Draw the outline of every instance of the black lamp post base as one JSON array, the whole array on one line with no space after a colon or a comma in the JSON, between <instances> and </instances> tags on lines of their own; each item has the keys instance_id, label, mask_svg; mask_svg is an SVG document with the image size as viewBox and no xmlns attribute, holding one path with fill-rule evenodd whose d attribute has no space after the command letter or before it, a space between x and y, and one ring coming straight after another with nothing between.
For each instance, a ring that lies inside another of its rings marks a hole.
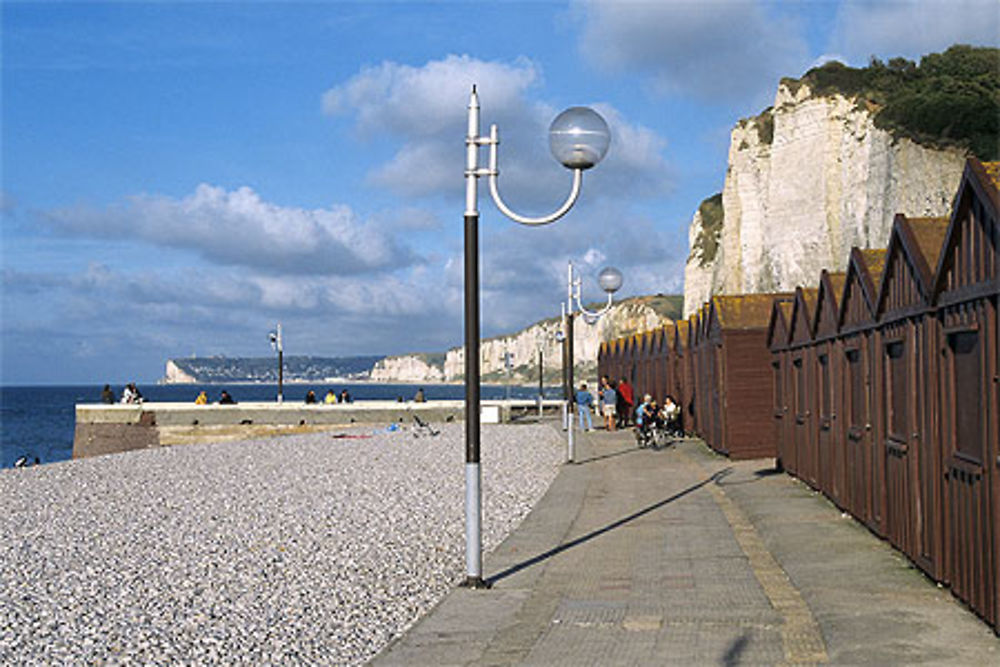
<instances>
[{"instance_id":1,"label":"black lamp post base","mask_svg":"<svg viewBox=\"0 0 1000 667\"><path fill-rule=\"evenodd\" d=\"M474 589L479 589L483 590L492 588L492 583L480 577L469 576L460 584L460 587Z\"/></svg>"}]
</instances>

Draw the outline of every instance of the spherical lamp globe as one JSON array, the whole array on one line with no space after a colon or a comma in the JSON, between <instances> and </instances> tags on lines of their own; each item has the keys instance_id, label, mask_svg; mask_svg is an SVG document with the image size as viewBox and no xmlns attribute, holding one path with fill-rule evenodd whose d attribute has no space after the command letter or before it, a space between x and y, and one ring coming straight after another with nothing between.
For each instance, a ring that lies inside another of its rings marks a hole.
<instances>
[{"instance_id":1,"label":"spherical lamp globe","mask_svg":"<svg viewBox=\"0 0 1000 667\"><path fill-rule=\"evenodd\" d=\"M623 275L618 269L611 267L606 267L599 273L598 280L601 289L610 294L617 292L621 287L623 283Z\"/></svg>"},{"instance_id":2,"label":"spherical lamp globe","mask_svg":"<svg viewBox=\"0 0 1000 667\"><path fill-rule=\"evenodd\" d=\"M549 134L550 149L554 157L566 167L572 169L589 169L598 163L607 153L611 138L609 128L603 117L589 107L571 107L558 115L550 125Z\"/></svg>"}]
</instances>

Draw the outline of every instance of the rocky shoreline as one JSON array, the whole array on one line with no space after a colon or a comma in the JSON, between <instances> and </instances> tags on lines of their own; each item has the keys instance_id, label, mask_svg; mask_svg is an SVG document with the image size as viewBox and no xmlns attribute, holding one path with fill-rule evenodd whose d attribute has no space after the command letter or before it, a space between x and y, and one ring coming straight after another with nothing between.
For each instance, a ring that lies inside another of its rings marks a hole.
<instances>
[{"instance_id":1,"label":"rocky shoreline","mask_svg":"<svg viewBox=\"0 0 1000 667\"><path fill-rule=\"evenodd\" d=\"M321 433L222 444L161 448L0 472L0 499L6 509L0 520L0 662L6 664L138 662L150 664L216 662L362 664L413 623L464 576L464 471L461 458L464 426L445 423L439 436L357 429L344 437ZM535 424L483 428L483 541L487 551L500 543L543 495L565 456L558 433L548 426Z\"/></svg>"}]
</instances>

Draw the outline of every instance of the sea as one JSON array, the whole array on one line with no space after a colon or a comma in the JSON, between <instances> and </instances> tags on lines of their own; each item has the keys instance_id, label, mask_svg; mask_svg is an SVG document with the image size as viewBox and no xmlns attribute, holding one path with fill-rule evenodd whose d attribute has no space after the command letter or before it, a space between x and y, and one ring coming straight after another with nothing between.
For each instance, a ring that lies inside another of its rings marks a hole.
<instances>
[{"instance_id":1,"label":"sea","mask_svg":"<svg viewBox=\"0 0 1000 667\"><path fill-rule=\"evenodd\" d=\"M0 386L0 468L10 467L21 457L38 458L42 464L71 459L75 424L75 406L79 403L100 403L102 385L76 385L72 386ZM321 401L330 388L339 394L345 388L354 400L410 400L421 386L428 401L464 399L464 385L363 384L351 383L338 385L285 384L283 388L284 402L302 402L311 388ZM226 389L236 401L275 401L277 392L276 385L192 384L176 385L139 384L138 388L145 401L191 403L203 389L212 401L217 400L222 389ZM520 398L536 398L538 387L482 385L481 396L485 399ZM116 396L120 397L123 386L113 386ZM547 389L545 394L555 396L557 389Z\"/></svg>"}]
</instances>

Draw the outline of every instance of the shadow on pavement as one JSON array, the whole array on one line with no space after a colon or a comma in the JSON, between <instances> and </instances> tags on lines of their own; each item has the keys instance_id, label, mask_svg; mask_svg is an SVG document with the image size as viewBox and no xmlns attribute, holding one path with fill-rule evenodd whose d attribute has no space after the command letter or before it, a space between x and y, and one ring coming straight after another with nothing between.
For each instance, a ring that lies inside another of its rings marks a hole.
<instances>
[{"instance_id":1,"label":"shadow on pavement","mask_svg":"<svg viewBox=\"0 0 1000 667\"><path fill-rule=\"evenodd\" d=\"M589 541L641 517L683 497L713 482L717 483L731 473L732 468L728 467L717 472L705 479L683 490L596 530L570 541L508 568L490 577L486 577L486 582L490 585L529 567L544 561L569 549Z\"/></svg>"},{"instance_id":2,"label":"shadow on pavement","mask_svg":"<svg viewBox=\"0 0 1000 667\"><path fill-rule=\"evenodd\" d=\"M745 632L731 644L723 658L722 664L728 666L741 664L741 657L750 641L749 632Z\"/></svg>"},{"instance_id":3,"label":"shadow on pavement","mask_svg":"<svg viewBox=\"0 0 1000 667\"><path fill-rule=\"evenodd\" d=\"M631 453L637 453L641 451L638 447L630 447L629 448L593 457L576 462L575 465L583 465Z\"/></svg>"}]
</instances>

